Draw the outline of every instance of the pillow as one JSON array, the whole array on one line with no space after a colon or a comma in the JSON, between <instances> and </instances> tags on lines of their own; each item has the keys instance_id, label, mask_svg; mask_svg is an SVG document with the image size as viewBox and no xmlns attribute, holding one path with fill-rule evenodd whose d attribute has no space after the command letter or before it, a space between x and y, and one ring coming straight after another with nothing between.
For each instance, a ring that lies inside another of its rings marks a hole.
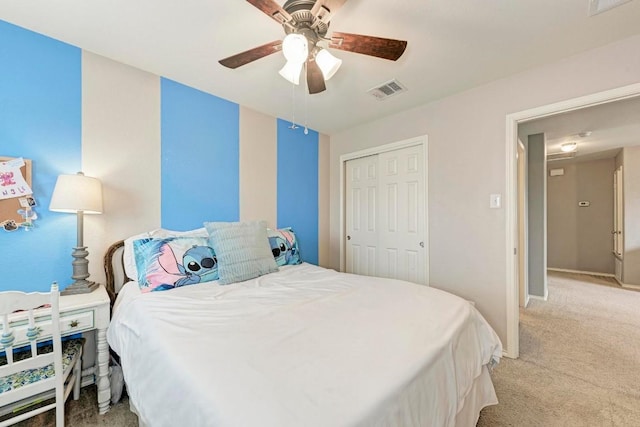
<instances>
[{"instance_id":1,"label":"pillow","mask_svg":"<svg viewBox=\"0 0 640 427\"><path fill-rule=\"evenodd\" d=\"M137 280L138 274L135 257L133 249L133 241L145 238L164 238L176 236L190 236L207 237L208 235L205 228L203 228L181 232L159 228L148 232L138 234L127 238L124 242L123 262L124 266L124 270L127 277L133 280Z\"/></svg>"},{"instance_id":2,"label":"pillow","mask_svg":"<svg viewBox=\"0 0 640 427\"><path fill-rule=\"evenodd\" d=\"M133 241L133 251L135 258L138 275L137 279L142 292L159 291L218 279L218 269L217 260L214 250L209 246L207 237L174 236L165 238L147 237Z\"/></svg>"},{"instance_id":3,"label":"pillow","mask_svg":"<svg viewBox=\"0 0 640 427\"><path fill-rule=\"evenodd\" d=\"M302 263L299 252L298 243L295 234L291 228L285 228L274 230L268 229L268 237L272 253L278 266L289 265L296 265Z\"/></svg>"},{"instance_id":4,"label":"pillow","mask_svg":"<svg viewBox=\"0 0 640 427\"><path fill-rule=\"evenodd\" d=\"M218 257L219 284L228 284L243 281L273 272L278 271L278 267L272 254L267 235L266 221L252 221L248 222L225 223L221 222L209 222L203 223L209 234L209 242Z\"/></svg>"}]
</instances>

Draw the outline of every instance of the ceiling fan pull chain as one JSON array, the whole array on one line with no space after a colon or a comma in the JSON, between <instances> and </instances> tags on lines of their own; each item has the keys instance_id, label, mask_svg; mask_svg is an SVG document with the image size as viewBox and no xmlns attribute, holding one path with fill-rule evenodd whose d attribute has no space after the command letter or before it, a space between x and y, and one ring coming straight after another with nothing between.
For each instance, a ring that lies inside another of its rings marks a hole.
<instances>
[{"instance_id":1,"label":"ceiling fan pull chain","mask_svg":"<svg viewBox=\"0 0 640 427\"><path fill-rule=\"evenodd\" d=\"M308 121L308 99L309 95L308 90L304 92L305 106L305 111L304 130L304 134L307 135L308 135L308 129L307 125Z\"/></svg>"},{"instance_id":2,"label":"ceiling fan pull chain","mask_svg":"<svg viewBox=\"0 0 640 427\"><path fill-rule=\"evenodd\" d=\"M292 87L292 118L291 125L289 128L293 130L297 129L298 127L295 122L295 87L296 85L292 83L291 85Z\"/></svg>"}]
</instances>

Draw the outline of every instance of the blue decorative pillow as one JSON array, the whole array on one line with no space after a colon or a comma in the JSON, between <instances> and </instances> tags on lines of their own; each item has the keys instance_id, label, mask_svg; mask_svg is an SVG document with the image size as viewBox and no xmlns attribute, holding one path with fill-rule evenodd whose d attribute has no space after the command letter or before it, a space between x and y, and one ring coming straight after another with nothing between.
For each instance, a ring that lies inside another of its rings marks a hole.
<instances>
[{"instance_id":1,"label":"blue decorative pillow","mask_svg":"<svg viewBox=\"0 0 640 427\"><path fill-rule=\"evenodd\" d=\"M267 235L266 221L252 221L250 222L208 222L203 223L209 234L209 243L217 255L218 261L219 284L228 284L248 280L272 272L278 271L278 267L272 254Z\"/></svg>"},{"instance_id":2,"label":"blue decorative pillow","mask_svg":"<svg viewBox=\"0 0 640 427\"><path fill-rule=\"evenodd\" d=\"M268 237L272 253L278 266L289 265L296 265L302 263L300 256L297 239L294 232L290 227L276 230L268 229Z\"/></svg>"},{"instance_id":3,"label":"blue decorative pillow","mask_svg":"<svg viewBox=\"0 0 640 427\"><path fill-rule=\"evenodd\" d=\"M208 234L205 228L202 228L185 231L177 231L165 229L157 229L132 236L124 240L123 262L125 273L127 277L136 280L139 276L137 269L135 255L133 249L133 242L140 239L147 238L153 238L157 239L161 238L178 237L202 237L207 238Z\"/></svg>"},{"instance_id":4,"label":"blue decorative pillow","mask_svg":"<svg viewBox=\"0 0 640 427\"><path fill-rule=\"evenodd\" d=\"M216 255L206 237L188 237L149 238L138 239L133 242L133 249L138 275L139 286L142 292L159 291L218 279L218 264Z\"/></svg>"}]
</instances>

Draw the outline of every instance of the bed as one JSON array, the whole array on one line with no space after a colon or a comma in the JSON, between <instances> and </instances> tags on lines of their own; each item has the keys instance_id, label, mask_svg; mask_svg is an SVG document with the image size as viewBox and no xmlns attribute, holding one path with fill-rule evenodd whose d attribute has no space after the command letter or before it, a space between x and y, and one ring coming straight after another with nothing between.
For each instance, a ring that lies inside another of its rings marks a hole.
<instances>
[{"instance_id":1,"label":"bed","mask_svg":"<svg viewBox=\"0 0 640 427\"><path fill-rule=\"evenodd\" d=\"M111 348L119 355L131 404L143 425L160 426L474 426L483 407L497 403L489 370L501 357L502 349L498 336L470 302L440 290L403 281L351 275L305 263L281 266L279 271L223 287L215 280L159 292L142 293L137 282L124 277L124 286L113 285L119 274L111 268L121 264L112 257L121 251L122 241L108 251L105 263L110 291L116 297L107 337Z\"/></svg>"}]
</instances>

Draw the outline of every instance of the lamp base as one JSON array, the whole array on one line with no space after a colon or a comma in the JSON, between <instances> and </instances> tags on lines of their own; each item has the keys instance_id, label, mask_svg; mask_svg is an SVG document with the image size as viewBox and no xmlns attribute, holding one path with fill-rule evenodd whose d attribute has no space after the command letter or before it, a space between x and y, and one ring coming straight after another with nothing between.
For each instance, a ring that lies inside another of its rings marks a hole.
<instances>
[{"instance_id":1,"label":"lamp base","mask_svg":"<svg viewBox=\"0 0 640 427\"><path fill-rule=\"evenodd\" d=\"M73 295L80 294L89 293L93 291L99 287L99 284L95 282L81 281L77 281L72 284L60 292L61 295Z\"/></svg>"}]
</instances>

